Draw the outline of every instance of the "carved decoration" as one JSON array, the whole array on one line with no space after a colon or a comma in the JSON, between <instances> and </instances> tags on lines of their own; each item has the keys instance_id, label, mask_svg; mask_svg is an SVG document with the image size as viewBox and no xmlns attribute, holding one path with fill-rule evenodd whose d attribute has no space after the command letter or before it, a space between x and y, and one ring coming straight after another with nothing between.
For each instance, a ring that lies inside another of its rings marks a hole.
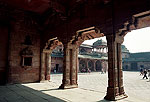
<instances>
[{"instance_id":1,"label":"carved decoration","mask_svg":"<svg viewBox=\"0 0 150 102\"><path fill-rule=\"evenodd\" d=\"M47 53L51 53L53 49L54 49L58 46L63 44L56 38L58 37L51 39L49 39L45 46L44 50L43 51Z\"/></svg>"},{"instance_id":2,"label":"carved decoration","mask_svg":"<svg viewBox=\"0 0 150 102\"><path fill-rule=\"evenodd\" d=\"M87 28L85 29L79 30L76 32L76 36L73 36L71 41L70 39L70 44L75 44L79 46L86 40L95 39L93 38L103 37L104 35L102 32L101 34L99 29L94 27L89 27L91 28Z\"/></svg>"},{"instance_id":3,"label":"carved decoration","mask_svg":"<svg viewBox=\"0 0 150 102\"><path fill-rule=\"evenodd\" d=\"M144 17L149 17L150 15L150 9L149 11L143 12L132 16L132 18L128 21L127 21L123 24L123 28L119 29L117 33L119 36L125 36L127 33L132 31L133 30L141 28L140 26L139 28L139 20Z\"/></svg>"},{"instance_id":4,"label":"carved decoration","mask_svg":"<svg viewBox=\"0 0 150 102\"><path fill-rule=\"evenodd\" d=\"M28 47L24 48L21 52L21 55L24 56L33 56L33 53L30 47Z\"/></svg>"},{"instance_id":5,"label":"carved decoration","mask_svg":"<svg viewBox=\"0 0 150 102\"><path fill-rule=\"evenodd\" d=\"M21 52L22 60L22 67L26 69L30 69L32 66L32 62L33 54L32 50L28 47L24 48Z\"/></svg>"}]
</instances>

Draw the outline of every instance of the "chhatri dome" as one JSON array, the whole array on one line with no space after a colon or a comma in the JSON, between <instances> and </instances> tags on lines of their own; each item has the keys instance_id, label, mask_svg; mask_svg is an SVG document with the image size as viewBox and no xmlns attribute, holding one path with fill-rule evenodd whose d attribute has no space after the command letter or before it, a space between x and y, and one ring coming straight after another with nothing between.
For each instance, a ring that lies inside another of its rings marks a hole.
<instances>
[{"instance_id":1,"label":"chhatri dome","mask_svg":"<svg viewBox=\"0 0 150 102\"><path fill-rule=\"evenodd\" d=\"M93 46L98 46L103 45L107 46L107 44L104 40L100 39L101 40L97 40L97 41L93 43Z\"/></svg>"},{"instance_id":2,"label":"chhatri dome","mask_svg":"<svg viewBox=\"0 0 150 102\"><path fill-rule=\"evenodd\" d=\"M121 45L122 52L127 53L129 53L129 51L126 47L125 45Z\"/></svg>"}]
</instances>

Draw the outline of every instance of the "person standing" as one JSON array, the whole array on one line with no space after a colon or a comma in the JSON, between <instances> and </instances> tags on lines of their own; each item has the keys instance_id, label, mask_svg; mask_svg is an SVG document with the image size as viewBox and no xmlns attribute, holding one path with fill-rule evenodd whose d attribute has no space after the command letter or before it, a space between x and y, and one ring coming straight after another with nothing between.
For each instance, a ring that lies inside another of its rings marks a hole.
<instances>
[{"instance_id":1,"label":"person standing","mask_svg":"<svg viewBox=\"0 0 150 102\"><path fill-rule=\"evenodd\" d=\"M149 80L150 82L150 69L148 69L148 74Z\"/></svg>"},{"instance_id":2,"label":"person standing","mask_svg":"<svg viewBox=\"0 0 150 102\"><path fill-rule=\"evenodd\" d=\"M141 68L140 71L140 75L143 75L143 68Z\"/></svg>"},{"instance_id":3,"label":"person standing","mask_svg":"<svg viewBox=\"0 0 150 102\"><path fill-rule=\"evenodd\" d=\"M104 74L104 71L102 67L101 72L101 74Z\"/></svg>"},{"instance_id":4,"label":"person standing","mask_svg":"<svg viewBox=\"0 0 150 102\"><path fill-rule=\"evenodd\" d=\"M147 70L145 69L143 73L144 73L144 75L143 80L146 76L146 79L148 79L147 74Z\"/></svg>"},{"instance_id":5,"label":"person standing","mask_svg":"<svg viewBox=\"0 0 150 102\"><path fill-rule=\"evenodd\" d=\"M87 70L89 74L91 72L92 71L88 68Z\"/></svg>"}]
</instances>

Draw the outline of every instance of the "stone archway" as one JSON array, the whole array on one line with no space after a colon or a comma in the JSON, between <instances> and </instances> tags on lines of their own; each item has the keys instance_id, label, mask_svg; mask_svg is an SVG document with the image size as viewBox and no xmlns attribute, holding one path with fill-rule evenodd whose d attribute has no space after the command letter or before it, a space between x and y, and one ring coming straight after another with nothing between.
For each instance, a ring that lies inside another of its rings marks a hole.
<instances>
[{"instance_id":1,"label":"stone archway","mask_svg":"<svg viewBox=\"0 0 150 102\"><path fill-rule=\"evenodd\" d=\"M51 72L54 73L62 73L63 71L63 45L61 45L63 44L59 45L54 49L53 50L51 54Z\"/></svg>"},{"instance_id":2,"label":"stone archway","mask_svg":"<svg viewBox=\"0 0 150 102\"><path fill-rule=\"evenodd\" d=\"M88 68L92 71L94 71L94 62L91 60L89 60L88 63L88 67L86 68Z\"/></svg>"},{"instance_id":3,"label":"stone archway","mask_svg":"<svg viewBox=\"0 0 150 102\"><path fill-rule=\"evenodd\" d=\"M53 49L54 49L58 46L63 44L56 38L58 37L50 39L49 39L44 48L41 54L41 66L40 77L40 81L49 80L50 80L51 66L51 58L50 54L52 53Z\"/></svg>"},{"instance_id":4,"label":"stone archway","mask_svg":"<svg viewBox=\"0 0 150 102\"><path fill-rule=\"evenodd\" d=\"M79 71L82 72L86 72L87 68L86 70L87 65L86 67L86 61L84 60L80 60L79 63Z\"/></svg>"},{"instance_id":5,"label":"stone archway","mask_svg":"<svg viewBox=\"0 0 150 102\"><path fill-rule=\"evenodd\" d=\"M62 39L62 42L64 46L64 61L63 65L64 63L63 70L63 78L62 83L60 87L62 89L70 88L74 88L78 87L77 80L78 64L78 49L80 45L81 45L83 41L96 38L99 37L101 37L105 35L102 33L100 33L100 30L94 27L89 27L91 28L88 28L80 30L77 31L75 36L74 37L73 35L71 40Z\"/></svg>"},{"instance_id":6,"label":"stone archway","mask_svg":"<svg viewBox=\"0 0 150 102\"><path fill-rule=\"evenodd\" d=\"M101 68L101 63L98 59L95 64L96 66L96 71L101 71L102 67Z\"/></svg>"}]
</instances>

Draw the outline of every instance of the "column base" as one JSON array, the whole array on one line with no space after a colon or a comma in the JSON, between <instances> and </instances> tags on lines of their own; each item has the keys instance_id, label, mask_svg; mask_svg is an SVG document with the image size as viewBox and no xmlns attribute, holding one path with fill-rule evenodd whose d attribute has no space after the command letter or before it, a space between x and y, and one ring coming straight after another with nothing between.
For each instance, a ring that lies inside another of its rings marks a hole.
<instances>
[{"instance_id":1,"label":"column base","mask_svg":"<svg viewBox=\"0 0 150 102\"><path fill-rule=\"evenodd\" d=\"M43 83L50 82L50 80L41 80L40 83Z\"/></svg>"},{"instance_id":2,"label":"column base","mask_svg":"<svg viewBox=\"0 0 150 102\"><path fill-rule=\"evenodd\" d=\"M120 95L113 97L109 95L107 95L103 98L110 101L115 101L123 99L129 97L125 94L121 94L123 95Z\"/></svg>"},{"instance_id":3,"label":"column base","mask_svg":"<svg viewBox=\"0 0 150 102\"><path fill-rule=\"evenodd\" d=\"M77 84L73 85L68 85L60 84L62 85L58 88L61 89L69 89L74 88L78 88L78 85Z\"/></svg>"},{"instance_id":4,"label":"column base","mask_svg":"<svg viewBox=\"0 0 150 102\"><path fill-rule=\"evenodd\" d=\"M46 80L50 80L50 75L47 75L46 78Z\"/></svg>"},{"instance_id":5,"label":"column base","mask_svg":"<svg viewBox=\"0 0 150 102\"><path fill-rule=\"evenodd\" d=\"M123 91L122 89L122 93L119 93L119 87L115 87L115 88L108 87L107 90L107 94L104 98L104 99L112 101L120 100L121 99L129 97L124 93L124 89ZM123 89L123 87L121 88Z\"/></svg>"}]
</instances>

